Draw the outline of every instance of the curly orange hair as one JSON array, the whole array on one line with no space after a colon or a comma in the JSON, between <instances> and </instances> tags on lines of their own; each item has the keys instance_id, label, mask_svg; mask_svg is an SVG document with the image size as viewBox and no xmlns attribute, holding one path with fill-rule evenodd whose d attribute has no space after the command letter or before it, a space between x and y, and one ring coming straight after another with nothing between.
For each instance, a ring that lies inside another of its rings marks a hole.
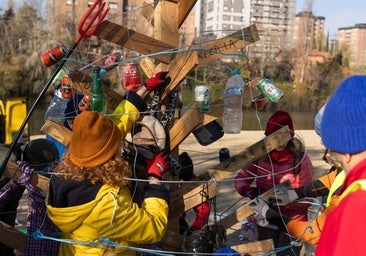
<instances>
[{"instance_id":1,"label":"curly orange hair","mask_svg":"<svg viewBox=\"0 0 366 256\"><path fill-rule=\"evenodd\" d=\"M55 170L56 173L64 178L64 179L78 181L89 181L93 184L104 184L112 186L119 186L126 185L130 182L126 178L131 176L131 168L128 162L123 160L122 158L116 155L109 160L103 164L96 167L90 168L83 168L79 167L72 163L69 157L69 153L67 151L63 157L62 161L58 165Z\"/></svg>"}]
</instances>

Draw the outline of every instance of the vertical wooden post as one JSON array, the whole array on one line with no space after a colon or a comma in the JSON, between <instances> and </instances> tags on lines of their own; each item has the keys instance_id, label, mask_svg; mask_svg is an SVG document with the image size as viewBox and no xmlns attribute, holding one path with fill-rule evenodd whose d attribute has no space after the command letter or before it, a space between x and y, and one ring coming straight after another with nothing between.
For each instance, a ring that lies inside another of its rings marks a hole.
<instances>
[{"instance_id":1,"label":"vertical wooden post","mask_svg":"<svg viewBox=\"0 0 366 256\"><path fill-rule=\"evenodd\" d=\"M166 43L177 48L179 44L178 27L178 3L164 0L158 2L157 6L155 7L154 18L154 38ZM156 66L156 71L167 70L167 65L161 63Z\"/></svg>"}]
</instances>

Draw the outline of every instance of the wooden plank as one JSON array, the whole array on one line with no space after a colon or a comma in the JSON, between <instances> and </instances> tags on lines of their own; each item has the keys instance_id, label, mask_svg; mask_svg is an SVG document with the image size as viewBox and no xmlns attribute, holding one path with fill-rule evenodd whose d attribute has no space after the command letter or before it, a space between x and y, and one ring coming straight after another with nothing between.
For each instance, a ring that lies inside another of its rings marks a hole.
<instances>
[{"instance_id":1,"label":"wooden plank","mask_svg":"<svg viewBox=\"0 0 366 256\"><path fill-rule=\"evenodd\" d=\"M217 120L217 117L211 115L205 114L200 115L202 116L202 120L201 123L194 129L196 130L209 123L215 120Z\"/></svg>"},{"instance_id":2,"label":"wooden plank","mask_svg":"<svg viewBox=\"0 0 366 256\"><path fill-rule=\"evenodd\" d=\"M196 4L197 0L182 0L184 1L180 1L178 5L178 27L180 28L191 11L195 4Z\"/></svg>"},{"instance_id":3,"label":"wooden plank","mask_svg":"<svg viewBox=\"0 0 366 256\"><path fill-rule=\"evenodd\" d=\"M169 131L170 145L171 150L174 150L192 131L201 123L202 117L201 119L201 114L196 103L194 103L193 107L189 109L185 112L181 118L176 121Z\"/></svg>"},{"instance_id":4,"label":"wooden plank","mask_svg":"<svg viewBox=\"0 0 366 256\"><path fill-rule=\"evenodd\" d=\"M252 162L264 156L280 145L284 141L288 141L292 138L288 126L284 126L275 132L264 138L265 139L260 140L238 154L230 157L229 159L224 162L217 165L211 169L207 170L204 174L207 180L213 177L217 180L221 180L228 177L237 171L243 166ZM180 187L179 192L182 195L188 193L192 189L191 185L185 183Z\"/></svg>"},{"instance_id":5,"label":"wooden plank","mask_svg":"<svg viewBox=\"0 0 366 256\"><path fill-rule=\"evenodd\" d=\"M184 194L180 193L178 189L175 193L171 193L170 199L171 205L174 205L174 207L171 207L169 213L169 219L173 219L179 217L185 212L191 209L205 201L212 198L216 196L218 192L218 188L217 183L214 179L210 179L202 184L195 184L195 188Z\"/></svg>"},{"instance_id":6,"label":"wooden plank","mask_svg":"<svg viewBox=\"0 0 366 256\"><path fill-rule=\"evenodd\" d=\"M229 158L229 159L207 171L210 173L211 177L215 177L217 180L221 180L229 176L239 169L243 166L247 164L251 163L257 160L273 150L280 145L285 141L289 141L291 138L290 130L288 126L284 126L275 132L264 138L265 139L260 140L238 154Z\"/></svg>"},{"instance_id":7,"label":"wooden plank","mask_svg":"<svg viewBox=\"0 0 366 256\"><path fill-rule=\"evenodd\" d=\"M233 53L237 50L245 47L259 40L260 40L258 31L255 25L253 24L226 37L221 39L219 39L213 42L203 46L203 50L198 52L199 62L199 66L203 65L207 65L207 63L215 61L223 57L223 54Z\"/></svg>"},{"instance_id":8,"label":"wooden plank","mask_svg":"<svg viewBox=\"0 0 366 256\"><path fill-rule=\"evenodd\" d=\"M171 50L175 48L175 47L163 42L119 25L114 23L107 20L104 20L94 35L100 38L137 52L144 55L152 55L152 54ZM158 54L152 57L162 62L168 64L171 60L173 56L173 52L168 54Z\"/></svg>"},{"instance_id":9,"label":"wooden plank","mask_svg":"<svg viewBox=\"0 0 366 256\"><path fill-rule=\"evenodd\" d=\"M274 244L272 239L269 239L265 240L248 243L244 243L239 245L233 245L229 247L239 252L242 255L258 256L265 255L272 256L276 255L275 253L271 253L274 249Z\"/></svg>"},{"instance_id":10,"label":"wooden plank","mask_svg":"<svg viewBox=\"0 0 366 256\"><path fill-rule=\"evenodd\" d=\"M169 74L167 74L171 77L171 81L170 84L166 87L164 92L163 92L161 97L163 101L164 100L168 94L174 90L184 78L198 63L198 56L197 52L193 51L189 51L177 56L170 64L168 70L169 70Z\"/></svg>"},{"instance_id":11,"label":"wooden plank","mask_svg":"<svg viewBox=\"0 0 366 256\"><path fill-rule=\"evenodd\" d=\"M155 73L155 66L153 62L152 62L150 58L144 58L140 60L139 63L140 68L142 69L148 78L153 76Z\"/></svg>"},{"instance_id":12,"label":"wooden plank","mask_svg":"<svg viewBox=\"0 0 366 256\"><path fill-rule=\"evenodd\" d=\"M63 125L56 121L52 120L47 120L41 128L40 130L44 133L50 136L65 146L68 147L70 140L72 132L72 131L67 128Z\"/></svg>"},{"instance_id":13,"label":"wooden plank","mask_svg":"<svg viewBox=\"0 0 366 256\"><path fill-rule=\"evenodd\" d=\"M0 242L14 249L23 254L27 253L26 252L26 235L21 232L15 228L1 221L0 222Z\"/></svg>"},{"instance_id":14,"label":"wooden plank","mask_svg":"<svg viewBox=\"0 0 366 256\"><path fill-rule=\"evenodd\" d=\"M244 205L235 210L235 212L228 215L218 221L218 224L223 226L223 227L227 229L231 227L237 223L243 220L253 214L253 212L249 206L247 204Z\"/></svg>"},{"instance_id":15,"label":"wooden plank","mask_svg":"<svg viewBox=\"0 0 366 256\"><path fill-rule=\"evenodd\" d=\"M154 16L154 9L153 5L146 1L143 2L143 6L140 10L140 13L144 18L150 22L153 18Z\"/></svg>"},{"instance_id":16,"label":"wooden plank","mask_svg":"<svg viewBox=\"0 0 366 256\"><path fill-rule=\"evenodd\" d=\"M176 48L179 46L178 27L178 2L163 1L159 1L155 7L154 18L154 38L163 42ZM168 64L167 62L164 63Z\"/></svg>"},{"instance_id":17,"label":"wooden plank","mask_svg":"<svg viewBox=\"0 0 366 256\"><path fill-rule=\"evenodd\" d=\"M44 193L48 193L49 183L49 179L46 177L42 175L38 175L38 174L34 172L31 177L30 179L30 183L35 186L42 190ZM3 175L11 179L17 180L21 177L22 173L20 170L19 166L17 164L12 162L8 162Z\"/></svg>"},{"instance_id":18,"label":"wooden plank","mask_svg":"<svg viewBox=\"0 0 366 256\"><path fill-rule=\"evenodd\" d=\"M264 156L274 149L284 141L288 141L292 138L288 126L285 126L268 136L252 145L243 151L236 155L231 157L224 162L219 164L213 168L202 174L203 180L207 180L211 183L204 183L199 185L183 183L179 189L171 192L170 199L175 208L171 211L169 216L173 218L198 205L202 202L202 196L199 192L208 184L212 187L208 195L212 194L215 191L212 189L216 188L216 184L213 180L222 180L228 177L240 169L243 165L248 164ZM248 213L248 209L243 207L238 214L241 217Z\"/></svg>"}]
</instances>

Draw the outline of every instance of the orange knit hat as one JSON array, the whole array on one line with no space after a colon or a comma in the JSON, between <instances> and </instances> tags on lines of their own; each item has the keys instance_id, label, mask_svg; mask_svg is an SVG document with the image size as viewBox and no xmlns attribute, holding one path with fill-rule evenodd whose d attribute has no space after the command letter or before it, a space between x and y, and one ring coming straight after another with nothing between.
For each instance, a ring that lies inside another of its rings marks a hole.
<instances>
[{"instance_id":1,"label":"orange knit hat","mask_svg":"<svg viewBox=\"0 0 366 256\"><path fill-rule=\"evenodd\" d=\"M117 126L109 119L105 117L100 113L95 111L84 111L75 118L74 125L69 147L70 160L77 166L89 168L98 166L106 162L114 156L120 146L122 135Z\"/></svg>"}]
</instances>

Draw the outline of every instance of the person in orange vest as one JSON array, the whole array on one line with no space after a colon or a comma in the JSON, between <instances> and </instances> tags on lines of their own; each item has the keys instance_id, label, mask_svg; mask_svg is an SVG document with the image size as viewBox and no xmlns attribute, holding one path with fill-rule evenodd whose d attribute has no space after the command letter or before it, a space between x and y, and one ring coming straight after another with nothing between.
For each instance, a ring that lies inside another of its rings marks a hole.
<instances>
[{"instance_id":1,"label":"person in orange vest","mask_svg":"<svg viewBox=\"0 0 366 256\"><path fill-rule=\"evenodd\" d=\"M337 206L328 214L316 251L316 255L364 255L366 250L366 244L364 240L364 236L366 224L365 214L366 210L366 117L365 113L366 109L366 75L354 75L345 79L339 86L326 105L321 124L322 141L327 148L329 148L331 156L339 162L346 173L346 178L339 192L340 197Z\"/></svg>"}]
</instances>

